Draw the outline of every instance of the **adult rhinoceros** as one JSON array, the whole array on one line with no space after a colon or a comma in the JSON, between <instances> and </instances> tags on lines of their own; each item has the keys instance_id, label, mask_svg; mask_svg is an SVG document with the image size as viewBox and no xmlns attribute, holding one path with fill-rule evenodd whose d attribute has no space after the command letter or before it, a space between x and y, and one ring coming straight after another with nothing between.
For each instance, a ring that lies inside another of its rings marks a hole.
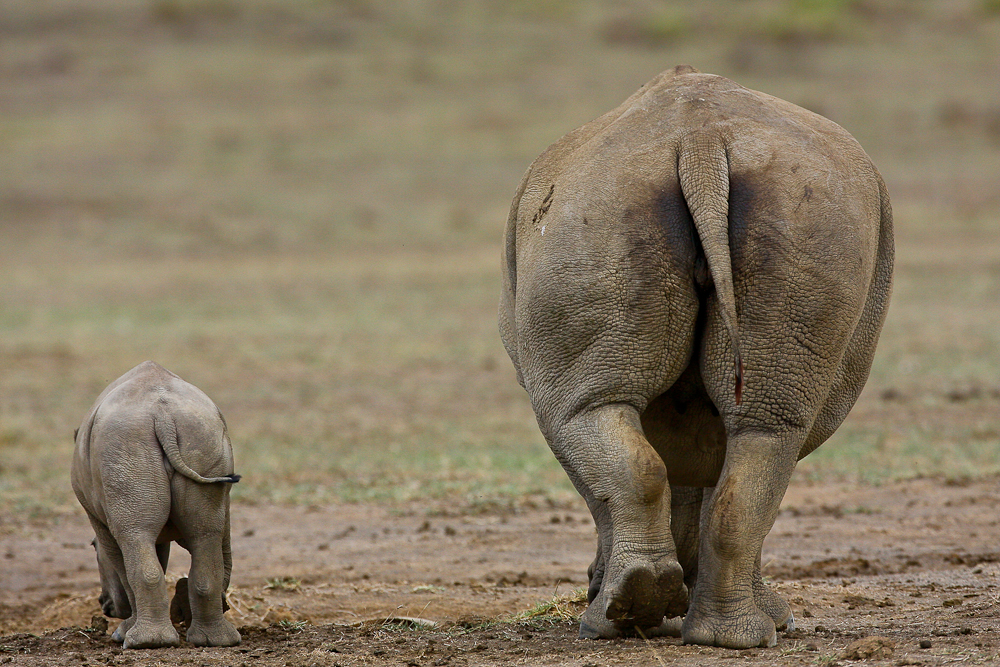
<instances>
[{"instance_id":1,"label":"adult rhinoceros","mask_svg":"<svg viewBox=\"0 0 1000 667\"><path fill-rule=\"evenodd\" d=\"M842 422L866 381L890 296L894 250L889 197L876 167L855 140L838 125L801 107L683 65L656 77L617 108L563 137L533 162L517 190L506 227L499 323L502 339L533 406L541 432L595 517L599 551L590 571L589 605L580 625L581 637L608 638L630 632L681 632L684 642L737 648L775 645L777 629L794 626L790 607L763 583L760 572L761 544L771 528L795 463L825 441Z\"/></svg>"}]
</instances>

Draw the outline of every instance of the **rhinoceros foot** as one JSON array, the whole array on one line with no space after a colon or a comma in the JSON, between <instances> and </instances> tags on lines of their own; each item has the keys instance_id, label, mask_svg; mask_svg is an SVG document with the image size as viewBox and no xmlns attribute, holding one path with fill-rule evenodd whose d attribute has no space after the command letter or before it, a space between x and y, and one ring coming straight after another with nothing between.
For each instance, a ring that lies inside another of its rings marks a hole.
<instances>
[{"instance_id":1,"label":"rhinoceros foot","mask_svg":"<svg viewBox=\"0 0 1000 667\"><path fill-rule=\"evenodd\" d=\"M683 573L676 561L658 562L632 564L616 576L610 574L603 580L601 590L581 617L580 638L609 639L623 635L647 634L660 629L665 615L674 616L684 613L687 603L687 591L683 581Z\"/></svg>"}]
</instances>

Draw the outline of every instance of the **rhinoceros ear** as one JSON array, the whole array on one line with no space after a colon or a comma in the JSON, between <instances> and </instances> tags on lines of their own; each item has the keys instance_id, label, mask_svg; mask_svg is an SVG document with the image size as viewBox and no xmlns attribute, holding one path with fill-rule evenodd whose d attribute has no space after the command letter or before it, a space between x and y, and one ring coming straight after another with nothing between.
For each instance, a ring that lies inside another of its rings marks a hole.
<instances>
[{"instance_id":1,"label":"rhinoceros ear","mask_svg":"<svg viewBox=\"0 0 1000 667\"><path fill-rule=\"evenodd\" d=\"M77 438L79 430L79 428L75 428L77 429L74 429L73 437L74 441L75 442Z\"/></svg>"}]
</instances>

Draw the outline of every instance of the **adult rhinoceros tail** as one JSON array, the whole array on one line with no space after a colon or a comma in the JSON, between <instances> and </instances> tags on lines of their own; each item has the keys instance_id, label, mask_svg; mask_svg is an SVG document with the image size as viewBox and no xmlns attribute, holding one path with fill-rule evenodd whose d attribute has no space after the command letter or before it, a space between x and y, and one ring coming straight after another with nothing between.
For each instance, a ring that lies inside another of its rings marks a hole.
<instances>
[{"instance_id":1,"label":"adult rhinoceros tail","mask_svg":"<svg viewBox=\"0 0 1000 667\"><path fill-rule=\"evenodd\" d=\"M734 400L737 405L741 404L743 385L743 365L738 327L729 244L729 229L728 220L730 175L727 153L722 138L713 132L692 133L682 140L678 154L678 174L682 193L692 216L697 233L702 245L715 288L723 322L728 332L734 357Z\"/></svg>"},{"instance_id":2,"label":"adult rhinoceros tail","mask_svg":"<svg viewBox=\"0 0 1000 667\"><path fill-rule=\"evenodd\" d=\"M169 463L177 472L194 481L202 484L217 483L236 483L240 480L240 475L231 475L215 477L204 477L188 466L181 456L177 438L176 427L172 419L154 418L154 430L158 441Z\"/></svg>"}]
</instances>

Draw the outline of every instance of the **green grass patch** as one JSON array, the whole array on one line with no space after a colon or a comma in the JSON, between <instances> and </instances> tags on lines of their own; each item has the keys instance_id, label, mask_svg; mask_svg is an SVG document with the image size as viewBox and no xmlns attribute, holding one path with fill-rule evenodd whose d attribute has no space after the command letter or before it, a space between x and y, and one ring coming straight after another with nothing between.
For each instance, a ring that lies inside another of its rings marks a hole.
<instances>
[{"instance_id":1,"label":"green grass patch","mask_svg":"<svg viewBox=\"0 0 1000 667\"><path fill-rule=\"evenodd\" d=\"M301 587L301 583L296 577L279 577L281 578L268 579L264 587L265 590L275 590L287 592L298 592Z\"/></svg>"},{"instance_id":2,"label":"green grass patch","mask_svg":"<svg viewBox=\"0 0 1000 667\"><path fill-rule=\"evenodd\" d=\"M875 484L896 480L933 476L949 479L968 479L1000 473L1000 437L994 429L914 427L885 432L880 430L859 428L848 425L835 434L830 440L798 464L796 475L815 480L840 480Z\"/></svg>"}]
</instances>

